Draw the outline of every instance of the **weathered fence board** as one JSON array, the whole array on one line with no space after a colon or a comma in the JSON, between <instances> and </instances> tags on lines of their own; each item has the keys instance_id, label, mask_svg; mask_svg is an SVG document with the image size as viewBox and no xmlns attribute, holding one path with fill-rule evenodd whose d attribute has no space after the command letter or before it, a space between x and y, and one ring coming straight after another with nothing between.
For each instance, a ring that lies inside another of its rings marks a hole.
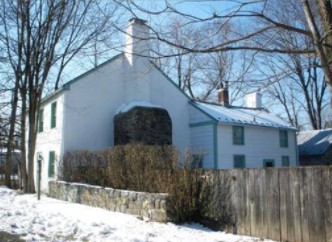
<instances>
[{"instance_id":1,"label":"weathered fence board","mask_svg":"<svg viewBox=\"0 0 332 242\"><path fill-rule=\"evenodd\" d=\"M300 170L296 169L292 169L291 171L290 169L290 177L291 183L292 189L291 187L293 205L293 209L294 217L293 216L294 224L294 228L293 226L294 232L294 241L301 241L301 206L300 193L300 189L301 175ZM290 228L287 229L290 230Z\"/></svg>"},{"instance_id":2,"label":"weathered fence board","mask_svg":"<svg viewBox=\"0 0 332 242\"><path fill-rule=\"evenodd\" d=\"M332 166L331 168L322 170L322 184L323 204L322 204L324 211L325 217L325 221L326 241L328 242L332 242L332 183L331 173L332 171Z\"/></svg>"},{"instance_id":3,"label":"weathered fence board","mask_svg":"<svg viewBox=\"0 0 332 242\"><path fill-rule=\"evenodd\" d=\"M283 172L287 173L288 180L287 187L287 195L286 206L287 230L287 240L284 241L295 241L295 234L294 215L294 210L295 212L294 203L294 199L295 201L294 194L295 196L294 191L293 181L291 173L292 170L281 169L283 170Z\"/></svg>"},{"instance_id":4,"label":"weathered fence board","mask_svg":"<svg viewBox=\"0 0 332 242\"><path fill-rule=\"evenodd\" d=\"M288 173L283 169L282 168L279 172L279 187L281 187L284 189L280 189L280 212L281 236L281 240L286 241L287 241L287 207L288 201L287 196L289 192L288 189L289 188L288 185L289 184L288 177Z\"/></svg>"},{"instance_id":5,"label":"weathered fence board","mask_svg":"<svg viewBox=\"0 0 332 242\"><path fill-rule=\"evenodd\" d=\"M232 208L237 233L247 235L272 239L278 241L301 242L332 242L332 167L301 167L299 168L276 168L254 169L240 169L229 171L217 171L221 174L226 174L231 178Z\"/></svg>"},{"instance_id":6,"label":"weathered fence board","mask_svg":"<svg viewBox=\"0 0 332 242\"><path fill-rule=\"evenodd\" d=\"M302 169L301 172L301 188L300 192L301 208L301 223L302 241L305 242L310 242L309 230L308 213L308 194L309 186L307 177L307 173L305 169Z\"/></svg>"},{"instance_id":7,"label":"weathered fence board","mask_svg":"<svg viewBox=\"0 0 332 242\"><path fill-rule=\"evenodd\" d=\"M267 224L268 232L267 237L278 241L280 240L280 214L279 191L278 186L275 185L278 184L279 180L278 173L274 172L273 173L273 169L267 169L266 172L266 185L267 207Z\"/></svg>"},{"instance_id":8,"label":"weathered fence board","mask_svg":"<svg viewBox=\"0 0 332 242\"><path fill-rule=\"evenodd\" d=\"M243 171L245 179L246 192L245 203L244 201L245 206L244 208L246 212L245 223L246 221L245 230L245 234L249 235L250 233L251 235L251 208L250 193L251 195L250 188L250 183L248 182L249 180L250 174L250 170L247 169Z\"/></svg>"}]
</instances>

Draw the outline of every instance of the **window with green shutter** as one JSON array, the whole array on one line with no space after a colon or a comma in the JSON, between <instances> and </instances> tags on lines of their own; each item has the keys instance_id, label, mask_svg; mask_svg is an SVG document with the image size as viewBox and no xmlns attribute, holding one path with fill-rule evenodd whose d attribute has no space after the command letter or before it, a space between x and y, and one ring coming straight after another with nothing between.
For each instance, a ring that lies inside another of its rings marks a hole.
<instances>
[{"instance_id":1,"label":"window with green shutter","mask_svg":"<svg viewBox=\"0 0 332 242\"><path fill-rule=\"evenodd\" d=\"M54 177L55 171L55 153L54 151L50 151L49 153L49 157L48 172L48 176L50 177Z\"/></svg>"},{"instance_id":2,"label":"window with green shutter","mask_svg":"<svg viewBox=\"0 0 332 242\"><path fill-rule=\"evenodd\" d=\"M263 162L263 166L266 167L275 167L275 161L272 159L264 159Z\"/></svg>"},{"instance_id":3,"label":"window with green shutter","mask_svg":"<svg viewBox=\"0 0 332 242\"><path fill-rule=\"evenodd\" d=\"M244 168L246 167L245 162L245 155L234 155L233 160L234 169L235 168Z\"/></svg>"},{"instance_id":4,"label":"window with green shutter","mask_svg":"<svg viewBox=\"0 0 332 242\"><path fill-rule=\"evenodd\" d=\"M38 132L43 132L44 122L44 109L40 109L39 113L38 122Z\"/></svg>"},{"instance_id":5,"label":"window with green shutter","mask_svg":"<svg viewBox=\"0 0 332 242\"><path fill-rule=\"evenodd\" d=\"M57 103L55 102L54 101L51 105L51 128L57 127L56 126L56 115Z\"/></svg>"},{"instance_id":6,"label":"window with green shutter","mask_svg":"<svg viewBox=\"0 0 332 242\"><path fill-rule=\"evenodd\" d=\"M233 126L233 144L236 145L244 145L244 127L242 126Z\"/></svg>"},{"instance_id":7,"label":"window with green shutter","mask_svg":"<svg viewBox=\"0 0 332 242\"><path fill-rule=\"evenodd\" d=\"M287 167L291 166L290 165L289 156L282 156L282 166Z\"/></svg>"},{"instance_id":8,"label":"window with green shutter","mask_svg":"<svg viewBox=\"0 0 332 242\"><path fill-rule=\"evenodd\" d=\"M280 130L279 133L280 143L280 147L288 147L288 134L287 130Z\"/></svg>"}]
</instances>

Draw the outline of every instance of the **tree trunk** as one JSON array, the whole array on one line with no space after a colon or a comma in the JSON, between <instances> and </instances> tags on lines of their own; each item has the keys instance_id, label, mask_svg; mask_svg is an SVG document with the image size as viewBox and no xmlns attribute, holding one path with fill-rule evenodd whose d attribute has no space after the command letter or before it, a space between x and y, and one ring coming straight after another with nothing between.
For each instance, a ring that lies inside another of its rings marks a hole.
<instances>
[{"instance_id":1,"label":"tree trunk","mask_svg":"<svg viewBox=\"0 0 332 242\"><path fill-rule=\"evenodd\" d=\"M6 160L5 179L5 185L9 188L11 188L11 183L12 163L12 153L14 149L14 137L16 121L16 116L18 100L18 81L16 81L15 84L13 95L12 107L10 119L10 127L8 137L7 149Z\"/></svg>"},{"instance_id":2,"label":"tree trunk","mask_svg":"<svg viewBox=\"0 0 332 242\"><path fill-rule=\"evenodd\" d=\"M21 122L21 153L20 172L21 170L20 182L22 190L26 193L27 191L27 181L26 162L26 109L27 111L26 102L26 92L24 91L22 92L21 93L22 99L22 103Z\"/></svg>"},{"instance_id":3,"label":"tree trunk","mask_svg":"<svg viewBox=\"0 0 332 242\"><path fill-rule=\"evenodd\" d=\"M34 176L34 158L36 143L36 125L37 127L36 117L37 111L38 101L30 103L29 112L29 130L28 151L28 159L27 161L28 163L27 190L28 193L35 193ZM35 97L35 95L32 96ZM36 98L33 99L36 100Z\"/></svg>"}]
</instances>

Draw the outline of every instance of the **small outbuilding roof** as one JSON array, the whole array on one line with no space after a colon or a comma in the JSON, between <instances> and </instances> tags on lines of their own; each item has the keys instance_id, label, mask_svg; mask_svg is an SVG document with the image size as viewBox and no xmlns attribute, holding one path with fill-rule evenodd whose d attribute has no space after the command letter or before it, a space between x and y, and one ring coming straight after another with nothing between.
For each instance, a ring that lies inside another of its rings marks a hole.
<instances>
[{"instance_id":1,"label":"small outbuilding roof","mask_svg":"<svg viewBox=\"0 0 332 242\"><path fill-rule=\"evenodd\" d=\"M196 102L195 100L192 104L217 121L221 123L237 124L244 125L249 125L269 127L288 129L295 129L294 127L277 116L269 112L265 109L261 108L251 108L228 106L223 106L216 104L207 103L201 102Z\"/></svg>"},{"instance_id":2,"label":"small outbuilding roof","mask_svg":"<svg viewBox=\"0 0 332 242\"><path fill-rule=\"evenodd\" d=\"M297 141L299 150L299 154L300 156L309 155L323 155L327 150L332 143L332 129L325 129L327 130L323 130L303 131L298 133L297 137Z\"/></svg>"}]
</instances>

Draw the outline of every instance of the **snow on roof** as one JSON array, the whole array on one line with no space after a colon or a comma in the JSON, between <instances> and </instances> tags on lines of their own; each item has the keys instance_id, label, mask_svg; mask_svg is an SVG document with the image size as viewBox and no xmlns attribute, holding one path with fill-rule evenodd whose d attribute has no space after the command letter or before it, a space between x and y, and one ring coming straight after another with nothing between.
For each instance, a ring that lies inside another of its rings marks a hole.
<instances>
[{"instance_id":1,"label":"snow on roof","mask_svg":"<svg viewBox=\"0 0 332 242\"><path fill-rule=\"evenodd\" d=\"M258 109L239 107L227 107L215 104L206 103L200 102L193 102L193 106L194 105L207 114L216 120L221 123L225 123L251 125L270 127L290 129L295 129L294 127L277 116L272 114L264 109Z\"/></svg>"},{"instance_id":2,"label":"snow on roof","mask_svg":"<svg viewBox=\"0 0 332 242\"><path fill-rule=\"evenodd\" d=\"M156 108L161 108L161 107L150 103L146 101L140 100L136 100L128 103L124 103L116 110L116 114L118 114L122 113L127 112L133 108L135 107L139 107Z\"/></svg>"},{"instance_id":3,"label":"snow on roof","mask_svg":"<svg viewBox=\"0 0 332 242\"><path fill-rule=\"evenodd\" d=\"M299 155L323 155L332 143L332 129L327 129L325 130L321 130L305 131L299 132L297 136L297 140L299 151Z\"/></svg>"}]
</instances>

